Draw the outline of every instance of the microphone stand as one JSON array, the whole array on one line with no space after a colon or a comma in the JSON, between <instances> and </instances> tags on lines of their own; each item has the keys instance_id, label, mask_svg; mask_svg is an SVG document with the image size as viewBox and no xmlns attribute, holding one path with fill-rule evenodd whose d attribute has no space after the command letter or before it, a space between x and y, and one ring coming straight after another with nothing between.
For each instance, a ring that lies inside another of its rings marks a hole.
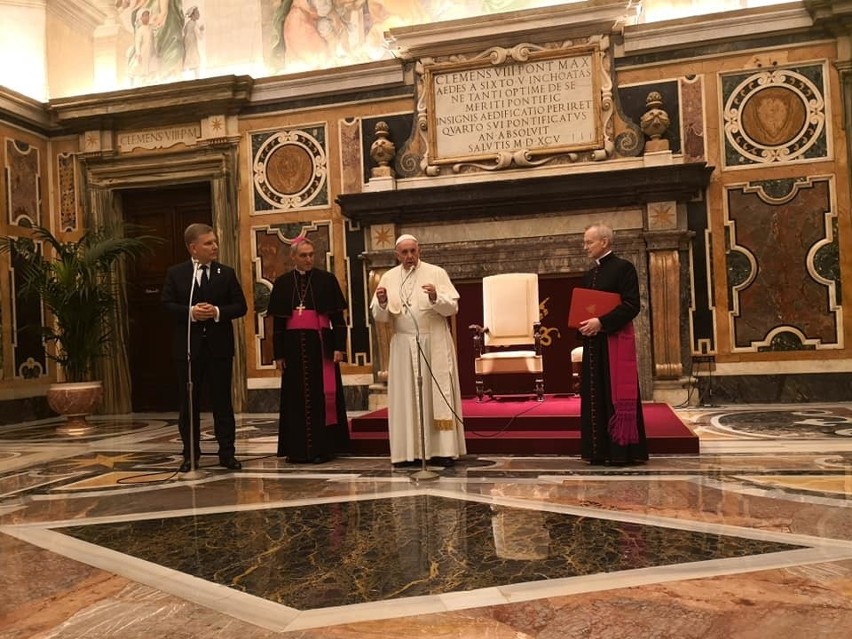
<instances>
[{"instance_id":1,"label":"microphone stand","mask_svg":"<svg viewBox=\"0 0 852 639\"><path fill-rule=\"evenodd\" d=\"M187 383L186 387L190 454L190 471L186 473L179 473L179 478L189 480L200 479L206 476L204 472L197 468L195 452L195 428L192 371L191 340L192 312L192 299L196 287L199 262L193 258L193 273L188 302L187 331L186 339L187 371Z\"/></svg>"},{"instance_id":2,"label":"microphone stand","mask_svg":"<svg viewBox=\"0 0 852 639\"><path fill-rule=\"evenodd\" d=\"M404 303L405 307L415 326L415 337L417 352L417 391L419 412L418 416L419 420L419 426L421 457L421 470L415 472L410 475L410 480L415 482L435 480L439 478L440 474L427 469L425 437L423 394L423 382L421 360L421 355L422 351L421 346L419 326L411 309L409 301Z\"/></svg>"}]
</instances>

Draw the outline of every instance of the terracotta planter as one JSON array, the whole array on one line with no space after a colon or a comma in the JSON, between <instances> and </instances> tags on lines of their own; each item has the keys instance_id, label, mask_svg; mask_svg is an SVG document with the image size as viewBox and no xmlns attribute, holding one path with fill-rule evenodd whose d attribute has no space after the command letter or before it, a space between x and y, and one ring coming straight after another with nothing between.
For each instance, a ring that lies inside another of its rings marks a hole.
<instances>
[{"instance_id":1,"label":"terracotta planter","mask_svg":"<svg viewBox=\"0 0 852 639\"><path fill-rule=\"evenodd\" d=\"M103 396L103 388L101 380L92 382L66 383L52 384L47 391L47 402L51 409L66 418L66 422L57 428L57 432L64 435L81 435L89 433L94 429L86 419L101 403Z\"/></svg>"}]
</instances>

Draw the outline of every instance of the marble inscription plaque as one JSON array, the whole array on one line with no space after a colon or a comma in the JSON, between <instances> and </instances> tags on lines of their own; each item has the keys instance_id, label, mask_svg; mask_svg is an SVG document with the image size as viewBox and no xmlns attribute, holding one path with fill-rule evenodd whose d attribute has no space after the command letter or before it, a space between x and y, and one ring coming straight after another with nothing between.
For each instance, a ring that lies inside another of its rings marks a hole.
<instances>
[{"instance_id":1,"label":"marble inscription plaque","mask_svg":"<svg viewBox=\"0 0 852 639\"><path fill-rule=\"evenodd\" d=\"M117 136L119 151L125 153L137 148L149 149L168 148L182 142L185 146L192 146L196 144L201 135L201 129L200 124L194 124L165 128L142 130L121 133Z\"/></svg>"},{"instance_id":2,"label":"marble inscription plaque","mask_svg":"<svg viewBox=\"0 0 852 639\"><path fill-rule=\"evenodd\" d=\"M531 155L591 149L601 147L599 72L596 48L531 53L526 59L518 60L508 57L498 64L491 57L458 63L444 63L427 66L424 76L430 101L430 162L437 164L488 157L498 153L525 151Z\"/></svg>"}]
</instances>

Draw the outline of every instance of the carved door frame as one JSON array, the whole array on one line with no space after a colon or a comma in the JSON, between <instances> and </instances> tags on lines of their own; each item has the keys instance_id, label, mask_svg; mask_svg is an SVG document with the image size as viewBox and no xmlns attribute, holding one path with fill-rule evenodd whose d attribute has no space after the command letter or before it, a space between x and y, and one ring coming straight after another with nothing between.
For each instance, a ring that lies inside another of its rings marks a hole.
<instances>
[{"instance_id":1,"label":"carved door frame","mask_svg":"<svg viewBox=\"0 0 852 639\"><path fill-rule=\"evenodd\" d=\"M235 142L176 152L119 156L102 154L80 157L81 190L85 204L84 225L88 227L95 225L110 226L120 224L123 219L120 201L115 191L131 188L147 188L193 182L210 182L212 199L212 222L219 239L221 261L232 265L240 279L239 242L239 222L237 194L238 174L238 147ZM99 372L104 381L104 412L112 414L128 413L132 411L130 374L127 347L129 325L124 308L126 304L126 292L123 273L121 273L121 295L117 314L114 356L101 360ZM243 329L236 334L234 364L235 378L242 381L231 388L236 412L241 412L246 401L245 370L245 337Z\"/></svg>"}]
</instances>

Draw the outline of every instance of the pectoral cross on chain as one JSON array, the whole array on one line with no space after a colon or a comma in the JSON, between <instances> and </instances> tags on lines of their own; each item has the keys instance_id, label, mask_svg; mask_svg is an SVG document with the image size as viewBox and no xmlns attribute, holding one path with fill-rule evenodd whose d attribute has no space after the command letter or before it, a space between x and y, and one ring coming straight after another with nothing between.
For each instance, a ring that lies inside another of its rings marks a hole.
<instances>
[{"instance_id":1,"label":"pectoral cross on chain","mask_svg":"<svg viewBox=\"0 0 852 639\"><path fill-rule=\"evenodd\" d=\"M300 304L296 307L296 311L297 309L299 315L301 316L303 311L305 308L304 304L301 301Z\"/></svg>"}]
</instances>

